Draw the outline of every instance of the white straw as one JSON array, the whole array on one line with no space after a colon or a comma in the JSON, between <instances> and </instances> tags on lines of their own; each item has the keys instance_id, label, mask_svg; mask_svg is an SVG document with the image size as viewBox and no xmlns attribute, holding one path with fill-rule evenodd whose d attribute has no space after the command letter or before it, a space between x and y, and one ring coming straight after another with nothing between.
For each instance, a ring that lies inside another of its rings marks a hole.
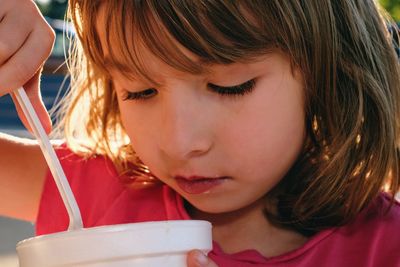
<instances>
[{"instance_id":1,"label":"white straw","mask_svg":"<svg viewBox=\"0 0 400 267\"><path fill-rule=\"evenodd\" d=\"M73 194L67 179L66 178L61 165L46 133L24 89L21 87L14 92L18 102L22 109L24 114L26 117L38 142L53 176L58 189L68 213L70 222L68 230L77 230L83 228L82 220L79 208Z\"/></svg>"}]
</instances>

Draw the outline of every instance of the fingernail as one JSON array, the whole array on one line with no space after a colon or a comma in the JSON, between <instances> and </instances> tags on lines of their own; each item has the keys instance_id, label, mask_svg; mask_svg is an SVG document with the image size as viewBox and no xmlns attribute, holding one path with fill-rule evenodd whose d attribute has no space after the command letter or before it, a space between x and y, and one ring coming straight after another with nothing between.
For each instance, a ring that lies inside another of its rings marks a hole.
<instances>
[{"instance_id":1,"label":"fingernail","mask_svg":"<svg viewBox=\"0 0 400 267\"><path fill-rule=\"evenodd\" d=\"M195 257L197 265L200 267L202 266L206 266L208 264L208 260L207 256L203 253L199 251L198 253L197 251Z\"/></svg>"}]
</instances>

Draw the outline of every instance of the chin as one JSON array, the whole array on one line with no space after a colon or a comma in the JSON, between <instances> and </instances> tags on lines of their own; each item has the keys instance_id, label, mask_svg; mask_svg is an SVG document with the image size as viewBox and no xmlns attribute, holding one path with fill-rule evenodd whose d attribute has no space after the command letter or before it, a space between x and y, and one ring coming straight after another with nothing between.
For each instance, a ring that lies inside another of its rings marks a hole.
<instances>
[{"instance_id":1,"label":"chin","mask_svg":"<svg viewBox=\"0 0 400 267\"><path fill-rule=\"evenodd\" d=\"M214 200L208 199L205 201L201 201L195 200L188 198L186 198L187 200L190 204L192 206L196 209L202 212L212 214L230 213L241 209L243 207L239 205L232 205L233 203L227 200Z\"/></svg>"}]
</instances>

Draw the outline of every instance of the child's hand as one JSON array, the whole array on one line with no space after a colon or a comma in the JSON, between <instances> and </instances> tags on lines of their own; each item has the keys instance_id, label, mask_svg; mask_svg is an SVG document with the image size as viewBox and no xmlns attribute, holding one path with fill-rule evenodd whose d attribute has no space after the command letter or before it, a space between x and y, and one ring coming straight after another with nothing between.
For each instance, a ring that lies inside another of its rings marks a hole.
<instances>
[{"instance_id":1,"label":"child's hand","mask_svg":"<svg viewBox=\"0 0 400 267\"><path fill-rule=\"evenodd\" d=\"M55 36L54 32L47 23L34 3L30 0L1 0L0 11L0 96L10 93L23 85L41 121L47 132L51 130L51 122L49 116L41 99L39 89L39 79L42 65L50 54L54 42ZM26 120L18 106L17 108L19 115L26 127L27 125Z\"/></svg>"},{"instance_id":2,"label":"child's hand","mask_svg":"<svg viewBox=\"0 0 400 267\"><path fill-rule=\"evenodd\" d=\"M193 250L188 253L187 261L188 267L218 267L215 263L202 252L198 250Z\"/></svg>"}]
</instances>

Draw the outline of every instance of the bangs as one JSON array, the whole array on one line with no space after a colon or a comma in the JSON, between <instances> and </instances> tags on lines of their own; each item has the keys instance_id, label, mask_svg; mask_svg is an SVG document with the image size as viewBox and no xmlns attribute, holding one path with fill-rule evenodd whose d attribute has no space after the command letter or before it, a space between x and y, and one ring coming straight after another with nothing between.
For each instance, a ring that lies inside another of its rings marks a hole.
<instances>
[{"instance_id":1,"label":"bangs","mask_svg":"<svg viewBox=\"0 0 400 267\"><path fill-rule=\"evenodd\" d=\"M242 4L226 3L222 1L218 3L199 1L182 1L178 4L173 1L157 1L111 1L103 2L98 10L98 15L96 39L100 40L100 31L104 31L106 43L102 46L100 42L91 42L89 54L94 55L94 64L104 72L108 72L110 68L116 69L133 79L144 79L153 82L151 73L148 68L152 56L176 70L192 74L200 74L206 71L205 66L212 64L229 64L235 62L248 61L257 56L267 53L270 48L276 45L276 41L260 33L260 22L255 20ZM104 52L107 51L107 58Z\"/></svg>"}]
</instances>

